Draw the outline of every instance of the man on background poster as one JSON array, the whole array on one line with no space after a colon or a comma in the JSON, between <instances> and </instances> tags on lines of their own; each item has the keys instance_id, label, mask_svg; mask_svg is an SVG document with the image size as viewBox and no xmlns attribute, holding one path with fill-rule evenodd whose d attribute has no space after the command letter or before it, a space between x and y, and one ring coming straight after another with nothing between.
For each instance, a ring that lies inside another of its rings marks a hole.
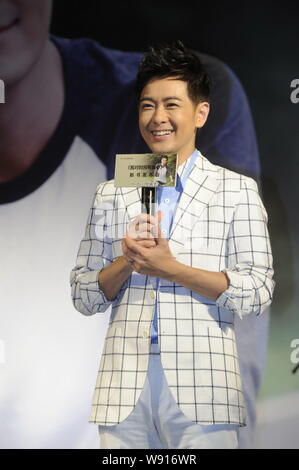
<instances>
[{"instance_id":1,"label":"man on background poster","mask_svg":"<svg viewBox=\"0 0 299 470\"><path fill-rule=\"evenodd\" d=\"M169 176L171 183L173 180L173 178L169 169L168 164L168 158L166 157L161 157L161 162L156 165L155 168L154 172L155 182L157 186L162 186L167 184L167 179Z\"/></svg>"}]
</instances>

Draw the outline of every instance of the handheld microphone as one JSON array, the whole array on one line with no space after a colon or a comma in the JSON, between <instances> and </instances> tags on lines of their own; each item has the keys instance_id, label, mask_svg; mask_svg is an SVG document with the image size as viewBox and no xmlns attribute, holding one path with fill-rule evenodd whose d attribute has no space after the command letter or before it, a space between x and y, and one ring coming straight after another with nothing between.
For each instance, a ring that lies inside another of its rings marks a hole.
<instances>
[{"instance_id":1,"label":"handheld microphone","mask_svg":"<svg viewBox=\"0 0 299 470\"><path fill-rule=\"evenodd\" d=\"M145 213L155 216L155 206L156 188L154 187L142 187L142 195L141 199L142 207L142 212Z\"/></svg>"}]
</instances>

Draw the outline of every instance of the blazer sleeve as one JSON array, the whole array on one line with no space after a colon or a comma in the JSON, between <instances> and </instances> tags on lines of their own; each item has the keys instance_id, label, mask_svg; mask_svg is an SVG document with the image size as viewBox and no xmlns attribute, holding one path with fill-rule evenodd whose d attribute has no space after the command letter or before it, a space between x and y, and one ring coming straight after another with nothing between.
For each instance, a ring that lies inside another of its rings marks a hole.
<instances>
[{"instance_id":1,"label":"blazer sleeve","mask_svg":"<svg viewBox=\"0 0 299 470\"><path fill-rule=\"evenodd\" d=\"M242 317L253 312L258 316L271 304L275 283L273 279L273 261L267 223L268 219L266 211L259 195L256 182L248 177L243 177L242 185L240 194L241 196L234 213L233 219L230 226L227 245L228 249L227 268L221 271L226 272L230 282L228 289L220 295L216 301L217 305L228 309Z\"/></svg>"},{"instance_id":2,"label":"blazer sleeve","mask_svg":"<svg viewBox=\"0 0 299 470\"><path fill-rule=\"evenodd\" d=\"M106 298L104 293L99 284L98 277L101 270L112 262L112 247L111 240L107 235L106 212L105 207L102 203L101 193L97 192L95 196L93 205L90 210L85 231L85 235L80 244L75 267L71 270L70 279L72 300L75 307L78 311L85 315L91 315L97 312L104 312L112 302Z\"/></svg>"}]
</instances>

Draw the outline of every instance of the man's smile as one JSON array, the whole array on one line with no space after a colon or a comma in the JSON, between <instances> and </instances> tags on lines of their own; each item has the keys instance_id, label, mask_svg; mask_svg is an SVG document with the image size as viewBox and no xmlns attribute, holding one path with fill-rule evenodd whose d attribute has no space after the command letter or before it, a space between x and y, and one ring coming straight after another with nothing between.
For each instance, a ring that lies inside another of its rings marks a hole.
<instances>
[{"instance_id":1,"label":"man's smile","mask_svg":"<svg viewBox=\"0 0 299 470\"><path fill-rule=\"evenodd\" d=\"M175 131L170 129L166 130L151 130L150 132L152 136L154 141L160 141L167 140Z\"/></svg>"},{"instance_id":2,"label":"man's smile","mask_svg":"<svg viewBox=\"0 0 299 470\"><path fill-rule=\"evenodd\" d=\"M151 133L155 136L169 135L173 132L175 131L172 130L159 130L155 131L151 131Z\"/></svg>"}]
</instances>

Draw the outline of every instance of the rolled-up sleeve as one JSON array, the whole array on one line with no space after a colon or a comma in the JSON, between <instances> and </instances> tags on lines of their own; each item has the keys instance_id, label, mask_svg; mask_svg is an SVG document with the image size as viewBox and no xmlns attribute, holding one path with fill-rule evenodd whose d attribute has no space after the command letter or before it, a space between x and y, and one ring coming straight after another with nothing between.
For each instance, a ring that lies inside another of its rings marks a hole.
<instances>
[{"instance_id":1,"label":"rolled-up sleeve","mask_svg":"<svg viewBox=\"0 0 299 470\"><path fill-rule=\"evenodd\" d=\"M236 207L229 231L227 243L227 267L222 270L229 278L229 287L215 300L218 306L226 308L242 317L251 313L259 315L271 304L275 285L273 278L273 261L270 240L267 225L268 219L266 211L259 195L256 182L251 178L243 177L240 201Z\"/></svg>"},{"instance_id":2,"label":"rolled-up sleeve","mask_svg":"<svg viewBox=\"0 0 299 470\"><path fill-rule=\"evenodd\" d=\"M72 270L70 276L71 291L73 303L76 309L84 315L92 315L98 312L104 312L112 302L106 298L104 293L98 281L99 272L112 262L112 256L111 241L107 235L106 214L105 208L101 201L101 194L97 191L94 202L89 214L84 237L81 242L79 248L76 262L76 266Z\"/></svg>"}]
</instances>

